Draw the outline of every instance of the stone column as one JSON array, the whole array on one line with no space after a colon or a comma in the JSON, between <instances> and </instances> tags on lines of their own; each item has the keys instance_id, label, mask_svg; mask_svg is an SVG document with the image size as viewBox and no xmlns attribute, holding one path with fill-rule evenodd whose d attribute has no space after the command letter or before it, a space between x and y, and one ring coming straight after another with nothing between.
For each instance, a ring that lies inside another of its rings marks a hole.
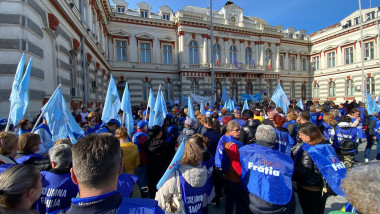
<instances>
[{"instance_id":1,"label":"stone column","mask_svg":"<svg viewBox=\"0 0 380 214\"><path fill-rule=\"evenodd\" d=\"M279 72L280 66L280 62L279 57L280 59L279 53L280 47L280 43L276 43L275 52L275 71L278 72Z\"/></svg>"},{"instance_id":2,"label":"stone column","mask_svg":"<svg viewBox=\"0 0 380 214\"><path fill-rule=\"evenodd\" d=\"M229 53L228 55L229 51L228 42L229 39L227 38L223 38L224 42L224 47L225 45L224 52L224 57L223 61L224 59L224 64L232 63L230 62L229 61ZM222 63L222 60L221 61Z\"/></svg>"}]
</instances>

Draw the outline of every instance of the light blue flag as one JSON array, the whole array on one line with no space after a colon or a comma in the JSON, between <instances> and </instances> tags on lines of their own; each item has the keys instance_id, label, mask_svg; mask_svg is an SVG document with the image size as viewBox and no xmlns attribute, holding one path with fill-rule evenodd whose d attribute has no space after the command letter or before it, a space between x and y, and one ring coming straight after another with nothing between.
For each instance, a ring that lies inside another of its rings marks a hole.
<instances>
[{"instance_id":1,"label":"light blue flag","mask_svg":"<svg viewBox=\"0 0 380 214\"><path fill-rule=\"evenodd\" d=\"M80 127L72 115L63 96L59 85L49 100L44 106L41 110L47 122L49 128L52 135L52 140L55 141L58 139L67 138L67 136L73 136L73 132L79 135L84 134L83 130ZM75 143L76 139L72 142Z\"/></svg>"},{"instance_id":2,"label":"light blue flag","mask_svg":"<svg viewBox=\"0 0 380 214\"><path fill-rule=\"evenodd\" d=\"M128 135L131 136L131 134L133 131L133 117L131 108L131 104L130 95L128 87L128 83L126 82L121 104L121 109L124 113L126 115L125 120L125 126L127 129Z\"/></svg>"},{"instance_id":3,"label":"light blue flag","mask_svg":"<svg viewBox=\"0 0 380 214\"><path fill-rule=\"evenodd\" d=\"M276 105L277 107L281 107L284 111L284 113L287 113L288 107L290 103L290 102L287 97L280 84L278 84L274 93L271 99Z\"/></svg>"},{"instance_id":4,"label":"light blue flag","mask_svg":"<svg viewBox=\"0 0 380 214\"><path fill-rule=\"evenodd\" d=\"M181 94L181 106L184 107L186 106L187 102L187 97L185 95Z\"/></svg>"},{"instance_id":5,"label":"light blue flag","mask_svg":"<svg viewBox=\"0 0 380 214\"><path fill-rule=\"evenodd\" d=\"M120 100L116 86L115 82L112 75L111 75L107 93L103 111L102 118L101 118L104 123L108 123L111 119L116 119L119 117L118 113L120 109L121 105Z\"/></svg>"},{"instance_id":6,"label":"light blue flag","mask_svg":"<svg viewBox=\"0 0 380 214\"><path fill-rule=\"evenodd\" d=\"M230 99L228 103L228 107L230 111L234 111L235 107L235 106L234 102Z\"/></svg>"},{"instance_id":7,"label":"light blue flag","mask_svg":"<svg viewBox=\"0 0 380 214\"><path fill-rule=\"evenodd\" d=\"M243 111L249 109L247 98L244 103L243 109L242 110L242 114L243 112Z\"/></svg>"},{"instance_id":8,"label":"light blue flag","mask_svg":"<svg viewBox=\"0 0 380 214\"><path fill-rule=\"evenodd\" d=\"M368 114L371 115L376 112L378 113L380 112L380 108L377 104L375 100L367 93L366 107L367 107Z\"/></svg>"},{"instance_id":9,"label":"light blue flag","mask_svg":"<svg viewBox=\"0 0 380 214\"><path fill-rule=\"evenodd\" d=\"M167 113L167 109L166 104L163 93L161 91L161 101L163 112L163 121L166 117Z\"/></svg>"},{"instance_id":10,"label":"light blue flag","mask_svg":"<svg viewBox=\"0 0 380 214\"><path fill-rule=\"evenodd\" d=\"M238 105L237 101L235 96L234 95L233 100L234 104L237 105Z\"/></svg>"},{"instance_id":11,"label":"light blue flag","mask_svg":"<svg viewBox=\"0 0 380 214\"><path fill-rule=\"evenodd\" d=\"M150 115L154 115L154 112L153 112L155 104L155 99L154 94L152 89L150 89L149 98L148 97L147 111L150 111L151 112ZM153 122L150 127L150 125L147 126L150 128L152 127ZM146 118L145 116L145 120L146 122Z\"/></svg>"},{"instance_id":12,"label":"light blue flag","mask_svg":"<svg viewBox=\"0 0 380 214\"><path fill-rule=\"evenodd\" d=\"M196 122L196 119L194 113L193 106L189 95L188 100L188 118L191 118L195 120Z\"/></svg>"},{"instance_id":13,"label":"light blue flag","mask_svg":"<svg viewBox=\"0 0 380 214\"><path fill-rule=\"evenodd\" d=\"M185 147L185 137L182 141L182 142L171 162L169 166L162 177L159 181L156 187L158 189L165 183L171 173L176 170L180 167L184 151Z\"/></svg>"},{"instance_id":14,"label":"light blue flag","mask_svg":"<svg viewBox=\"0 0 380 214\"><path fill-rule=\"evenodd\" d=\"M304 110L304 107L302 99L300 98L296 105L297 106L301 109Z\"/></svg>"},{"instance_id":15,"label":"light blue flag","mask_svg":"<svg viewBox=\"0 0 380 214\"><path fill-rule=\"evenodd\" d=\"M380 91L379 93L377 102L380 104Z\"/></svg>"},{"instance_id":16,"label":"light blue flag","mask_svg":"<svg viewBox=\"0 0 380 214\"><path fill-rule=\"evenodd\" d=\"M225 86L223 86L222 95L222 99L225 104L229 99L230 99Z\"/></svg>"},{"instance_id":17,"label":"light blue flag","mask_svg":"<svg viewBox=\"0 0 380 214\"><path fill-rule=\"evenodd\" d=\"M11 124L18 125L19 122L23 117L26 111L27 107L29 103L28 91L30 78L30 75L32 63L32 57L30 60L28 64L24 75L21 80L21 76L23 72L24 62L24 53L18 65L18 66L15 77L12 87L12 90L10 98L11 105L10 110L10 116L9 114Z\"/></svg>"},{"instance_id":18,"label":"light blue flag","mask_svg":"<svg viewBox=\"0 0 380 214\"><path fill-rule=\"evenodd\" d=\"M203 101L201 101L200 108L200 113L204 115L205 115L205 113Z\"/></svg>"},{"instance_id":19,"label":"light blue flag","mask_svg":"<svg viewBox=\"0 0 380 214\"><path fill-rule=\"evenodd\" d=\"M162 97L161 86L158 91L158 92L154 109L154 114L153 118L150 118L150 120L153 120L153 124L152 128L154 125L158 125L161 126L162 122L163 124L164 117L163 113L164 114L162 102Z\"/></svg>"}]
</instances>

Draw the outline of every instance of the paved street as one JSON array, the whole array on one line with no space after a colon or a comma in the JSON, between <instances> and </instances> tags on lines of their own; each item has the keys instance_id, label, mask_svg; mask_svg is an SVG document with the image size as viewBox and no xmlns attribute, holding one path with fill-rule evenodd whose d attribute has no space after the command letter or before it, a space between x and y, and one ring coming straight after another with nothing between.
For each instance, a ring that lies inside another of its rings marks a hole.
<instances>
[{"instance_id":1,"label":"paved street","mask_svg":"<svg viewBox=\"0 0 380 214\"><path fill-rule=\"evenodd\" d=\"M327 201L325 213L327 214L331 211L335 210L339 210L344 206L347 201L344 197L338 196L334 196L336 197L329 197ZM366 145L366 141L364 141L359 147L359 155L358 153L357 158L360 162L364 163L364 150ZM223 200L221 206L222 207L218 210L215 206L211 205L209 207L209 211L211 214L215 214L224 213L224 206L225 204ZM297 203L296 214L301 214L303 213L299 203L298 200L297 194L295 194ZM376 146L377 145L373 145L371 155L371 159L370 157L371 162L373 162L375 158Z\"/></svg>"}]
</instances>

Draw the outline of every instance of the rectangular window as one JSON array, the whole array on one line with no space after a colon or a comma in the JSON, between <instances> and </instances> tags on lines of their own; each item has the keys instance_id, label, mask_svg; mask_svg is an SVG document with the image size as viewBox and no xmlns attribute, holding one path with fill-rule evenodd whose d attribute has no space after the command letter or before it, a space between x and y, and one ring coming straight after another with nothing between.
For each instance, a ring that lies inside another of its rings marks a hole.
<instances>
[{"instance_id":1,"label":"rectangular window","mask_svg":"<svg viewBox=\"0 0 380 214\"><path fill-rule=\"evenodd\" d=\"M296 70L295 66L296 67L295 63L296 65L296 57L295 56L291 56L290 59L290 70L295 71Z\"/></svg>"},{"instance_id":2,"label":"rectangular window","mask_svg":"<svg viewBox=\"0 0 380 214\"><path fill-rule=\"evenodd\" d=\"M151 52L150 43L140 43L140 52L141 54L140 61L144 63L150 63L151 61Z\"/></svg>"},{"instance_id":3,"label":"rectangular window","mask_svg":"<svg viewBox=\"0 0 380 214\"><path fill-rule=\"evenodd\" d=\"M162 19L165 20L170 20L170 14L166 13L162 15Z\"/></svg>"},{"instance_id":4,"label":"rectangular window","mask_svg":"<svg viewBox=\"0 0 380 214\"><path fill-rule=\"evenodd\" d=\"M173 64L172 61L172 46L170 45L164 45L163 48L164 60L164 64Z\"/></svg>"},{"instance_id":5,"label":"rectangular window","mask_svg":"<svg viewBox=\"0 0 380 214\"><path fill-rule=\"evenodd\" d=\"M291 32L289 35L289 38L293 38L293 34Z\"/></svg>"},{"instance_id":6,"label":"rectangular window","mask_svg":"<svg viewBox=\"0 0 380 214\"><path fill-rule=\"evenodd\" d=\"M353 47L349 47L351 48L346 48L345 51L345 64L352 64L353 62Z\"/></svg>"},{"instance_id":7,"label":"rectangular window","mask_svg":"<svg viewBox=\"0 0 380 214\"><path fill-rule=\"evenodd\" d=\"M366 21L367 21L371 20L375 18L375 12L373 11L371 12L366 14Z\"/></svg>"},{"instance_id":8,"label":"rectangular window","mask_svg":"<svg viewBox=\"0 0 380 214\"><path fill-rule=\"evenodd\" d=\"M284 70L284 55L280 55L279 62L280 66L279 64L281 70Z\"/></svg>"},{"instance_id":9,"label":"rectangular window","mask_svg":"<svg viewBox=\"0 0 380 214\"><path fill-rule=\"evenodd\" d=\"M318 70L319 70L319 56L315 56L317 57L313 57L312 59L313 65L312 63L313 67L313 71Z\"/></svg>"},{"instance_id":10,"label":"rectangular window","mask_svg":"<svg viewBox=\"0 0 380 214\"><path fill-rule=\"evenodd\" d=\"M355 19L354 17L354 23L355 25L359 25L360 23L360 17L356 17Z\"/></svg>"},{"instance_id":11,"label":"rectangular window","mask_svg":"<svg viewBox=\"0 0 380 214\"><path fill-rule=\"evenodd\" d=\"M116 49L117 61L127 61L127 57L126 55L127 51L126 50L127 46L126 45L126 41L116 41Z\"/></svg>"},{"instance_id":12,"label":"rectangular window","mask_svg":"<svg viewBox=\"0 0 380 214\"><path fill-rule=\"evenodd\" d=\"M326 55L328 55L327 59L328 57L328 68L336 67L335 66L335 52L331 52Z\"/></svg>"},{"instance_id":13,"label":"rectangular window","mask_svg":"<svg viewBox=\"0 0 380 214\"><path fill-rule=\"evenodd\" d=\"M125 7L123 6L117 6L117 13L125 13Z\"/></svg>"},{"instance_id":14,"label":"rectangular window","mask_svg":"<svg viewBox=\"0 0 380 214\"><path fill-rule=\"evenodd\" d=\"M369 42L364 44L365 50L365 60L370 60L374 59L374 44L373 42Z\"/></svg>"},{"instance_id":15,"label":"rectangular window","mask_svg":"<svg viewBox=\"0 0 380 214\"><path fill-rule=\"evenodd\" d=\"M144 10L141 10L140 13L141 17L148 18L148 11Z\"/></svg>"},{"instance_id":16,"label":"rectangular window","mask_svg":"<svg viewBox=\"0 0 380 214\"><path fill-rule=\"evenodd\" d=\"M307 58L302 58L301 61L302 71L307 71Z\"/></svg>"}]
</instances>

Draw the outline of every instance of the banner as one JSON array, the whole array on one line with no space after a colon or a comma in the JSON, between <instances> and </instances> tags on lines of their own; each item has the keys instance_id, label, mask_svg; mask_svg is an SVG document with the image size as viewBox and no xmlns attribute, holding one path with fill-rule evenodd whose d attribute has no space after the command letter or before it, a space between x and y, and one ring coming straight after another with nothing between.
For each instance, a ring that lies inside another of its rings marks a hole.
<instances>
[{"instance_id":1,"label":"banner","mask_svg":"<svg viewBox=\"0 0 380 214\"><path fill-rule=\"evenodd\" d=\"M242 94L242 100L246 100L251 101L255 103L259 103L257 102L261 101L262 97L261 99L262 96L261 93L258 93L254 95L246 94Z\"/></svg>"},{"instance_id":2,"label":"banner","mask_svg":"<svg viewBox=\"0 0 380 214\"><path fill-rule=\"evenodd\" d=\"M208 103L212 106L213 105L212 100L212 98L210 97L205 97L194 94L191 94L190 97L192 102L195 103L199 104L203 103L204 104Z\"/></svg>"}]
</instances>

